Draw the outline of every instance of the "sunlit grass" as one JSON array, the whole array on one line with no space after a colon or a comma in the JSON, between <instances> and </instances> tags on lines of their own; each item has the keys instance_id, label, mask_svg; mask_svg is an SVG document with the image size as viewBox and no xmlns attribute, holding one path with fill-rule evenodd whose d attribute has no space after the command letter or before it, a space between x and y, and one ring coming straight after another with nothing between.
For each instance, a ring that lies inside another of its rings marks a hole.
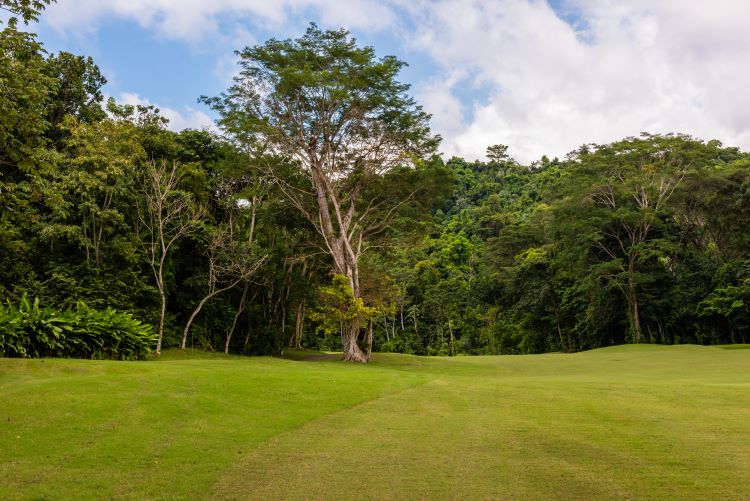
<instances>
[{"instance_id":1,"label":"sunlit grass","mask_svg":"<svg viewBox=\"0 0 750 501\"><path fill-rule=\"evenodd\" d=\"M251 499L590 499L637 498L660 499L743 499L750 488L750 351L688 346L636 346L611 348L572 355L430 358L379 353L367 367L332 361L302 361L172 352L152 362L115 362L0 359L0 499L193 499L216 498Z\"/></svg>"}]
</instances>

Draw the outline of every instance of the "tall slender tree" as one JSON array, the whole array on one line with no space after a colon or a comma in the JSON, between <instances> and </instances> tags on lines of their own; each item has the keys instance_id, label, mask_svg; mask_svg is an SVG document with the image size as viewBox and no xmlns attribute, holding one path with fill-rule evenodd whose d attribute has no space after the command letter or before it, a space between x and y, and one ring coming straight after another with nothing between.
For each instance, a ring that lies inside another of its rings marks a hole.
<instances>
[{"instance_id":1,"label":"tall slender tree","mask_svg":"<svg viewBox=\"0 0 750 501\"><path fill-rule=\"evenodd\" d=\"M174 162L170 165L166 161L158 162L152 161L147 166L143 184L143 204L138 207L139 218L146 235L142 238L148 261L152 269L159 293L160 299L159 332L156 353L160 355L163 342L167 300L166 279L165 274L169 256L178 241L187 235L196 231L205 213L189 193L180 190L181 176L178 163Z\"/></svg>"},{"instance_id":2,"label":"tall slender tree","mask_svg":"<svg viewBox=\"0 0 750 501\"><path fill-rule=\"evenodd\" d=\"M332 259L334 273L347 277L355 298L361 298L360 259L373 238L385 232L399 208L410 201L414 192L397 196L377 190L379 181L393 169L409 164L434 152L441 138L430 133L429 117L407 93L409 86L398 81L397 76L404 63L391 56L378 59L371 47L359 47L346 30L322 31L313 24L300 39L274 40L239 52L241 71L228 91L217 98L202 98L221 115L219 124L239 141L264 150L272 157L284 159L291 168L279 168L279 161L268 162L267 172L295 208L300 211L319 234L322 248ZM355 316L349 322L342 337L345 361L365 362L368 358L358 344L362 320Z\"/></svg>"}]
</instances>

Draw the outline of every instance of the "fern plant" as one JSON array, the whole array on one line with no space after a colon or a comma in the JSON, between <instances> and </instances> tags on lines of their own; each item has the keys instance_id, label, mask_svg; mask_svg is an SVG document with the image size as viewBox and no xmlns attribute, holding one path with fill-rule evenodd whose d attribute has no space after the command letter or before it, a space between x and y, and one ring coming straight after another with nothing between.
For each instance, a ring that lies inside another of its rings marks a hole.
<instances>
[{"instance_id":1,"label":"fern plant","mask_svg":"<svg viewBox=\"0 0 750 501\"><path fill-rule=\"evenodd\" d=\"M152 327L134 318L131 314L117 311L110 308L101 311L89 307L80 301L75 308L62 310L46 307L41 307L38 300L30 301L24 294L18 305L8 304L4 307L0 307L0 356L13 357L52 357L133 360L141 360L150 356L156 337Z\"/></svg>"}]
</instances>

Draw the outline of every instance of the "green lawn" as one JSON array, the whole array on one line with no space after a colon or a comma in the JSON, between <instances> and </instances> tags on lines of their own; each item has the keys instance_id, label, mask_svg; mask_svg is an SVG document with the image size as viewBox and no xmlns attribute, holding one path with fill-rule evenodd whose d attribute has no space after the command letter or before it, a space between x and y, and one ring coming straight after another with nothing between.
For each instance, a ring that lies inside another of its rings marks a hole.
<instances>
[{"instance_id":1,"label":"green lawn","mask_svg":"<svg viewBox=\"0 0 750 501\"><path fill-rule=\"evenodd\" d=\"M365 367L324 359L309 361L172 353L152 362L0 359L0 499L663 499L750 499L750 350L695 347L628 346L570 355L428 358L382 354Z\"/></svg>"}]
</instances>

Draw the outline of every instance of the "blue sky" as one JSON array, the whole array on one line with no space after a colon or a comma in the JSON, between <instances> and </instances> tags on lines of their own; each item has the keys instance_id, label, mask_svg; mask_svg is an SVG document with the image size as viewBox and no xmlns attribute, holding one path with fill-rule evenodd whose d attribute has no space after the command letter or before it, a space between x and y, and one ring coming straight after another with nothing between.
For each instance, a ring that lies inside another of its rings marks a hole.
<instances>
[{"instance_id":1,"label":"blue sky","mask_svg":"<svg viewBox=\"0 0 750 501\"><path fill-rule=\"evenodd\" d=\"M151 102L177 110L193 107L211 116L211 111L196 102L200 95L216 95L227 88L236 64L235 50L273 38L297 37L303 33L309 22L320 22L314 9L303 13L298 13L279 30L257 25L249 20L241 25L248 32L246 36L206 37L196 42L182 38L175 38L121 16L105 15L82 31L60 28L43 19L37 30L48 51L55 52L62 50L92 56L108 78L108 84L105 90L110 95L117 97L123 94L135 94ZM378 55L395 55L409 64L401 74L401 80L414 85L426 80L436 69L428 56L404 45L401 40L386 33L362 29L351 31L362 44L376 47ZM470 101L478 96L465 91L465 98ZM235 27L223 20L224 27L232 31ZM338 28L341 26L321 23L324 28ZM62 0L59 8L68 3Z\"/></svg>"},{"instance_id":2,"label":"blue sky","mask_svg":"<svg viewBox=\"0 0 750 501\"><path fill-rule=\"evenodd\" d=\"M413 85L413 94L434 117L433 128L444 136L443 153L481 159L488 144L505 143L517 159L526 162L546 155L562 155L585 142L606 142L642 132L687 132L706 139L717 138L730 145L750 146L750 72L747 68L750 40L744 20L750 18L750 2L739 0L713 0L711 4L673 0L493 0L348 0L143 0L58 0L35 28L49 51L63 50L92 56L110 80L105 92L121 101L157 104L171 119L173 128L209 126L212 113L196 102L199 95L216 95L228 86L235 67L234 50L272 38L298 37L312 20L327 28L348 27L358 39L382 55L393 54L410 63L401 78Z\"/></svg>"}]
</instances>

